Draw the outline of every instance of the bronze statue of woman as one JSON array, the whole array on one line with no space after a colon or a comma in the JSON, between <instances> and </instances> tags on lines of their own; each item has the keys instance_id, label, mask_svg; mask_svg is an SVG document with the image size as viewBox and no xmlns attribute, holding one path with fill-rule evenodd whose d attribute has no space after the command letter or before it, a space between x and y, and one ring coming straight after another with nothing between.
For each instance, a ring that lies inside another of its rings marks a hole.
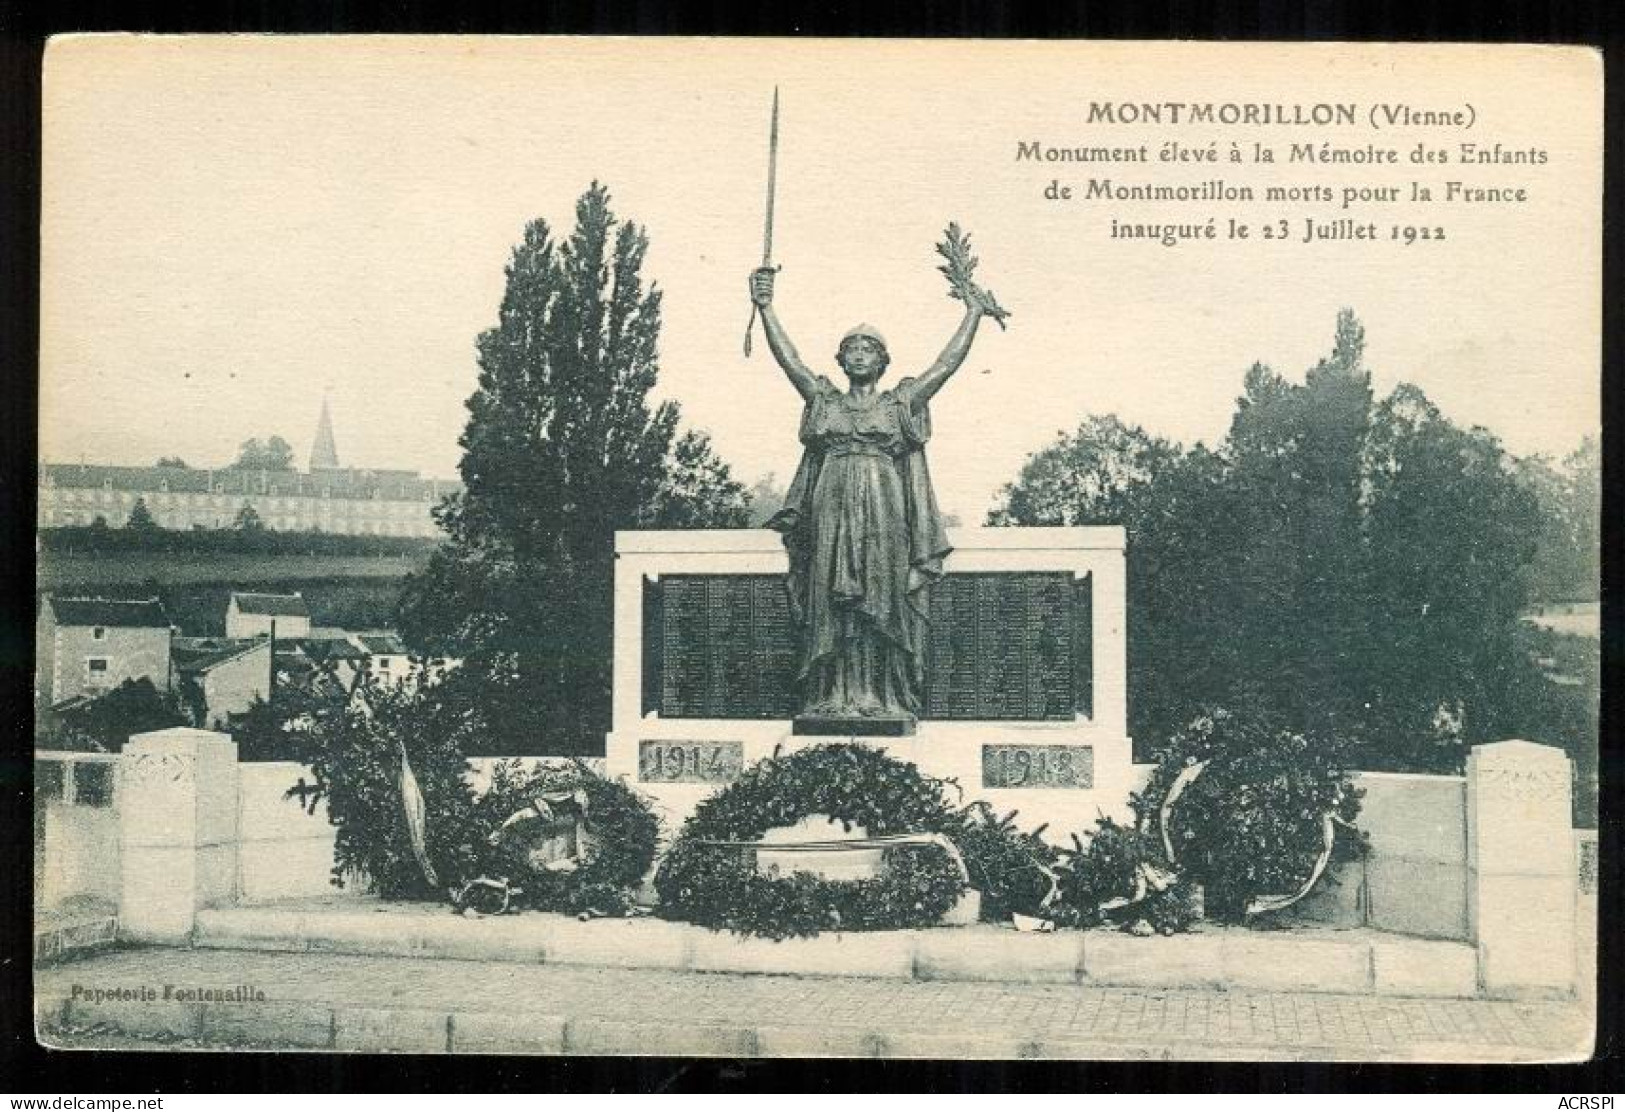
<instances>
[{"instance_id":1,"label":"bronze statue of woman","mask_svg":"<svg viewBox=\"0 0 1625 1112\"><path fill-rule=\"evenodd\" d=\"M983 315L1005 316L990 294L949 274L966 312L943 351L925 372L884 391L877 386L891 361L883 336L869 325L856 326L842 338L835 359L849 381L845 391L804 364L773 308L775 270L763 267L751 274L750 295L760 312L771 353L805 403L799 431L804 453L781 510L767 525L782 532L790 558L791 612L803 640L800 667L803 701L798 731L909 734L922 705L927 620L927 588L941 576L949 550L923 450L930 435L929 401L965 361Z\"/></svg>"}]
</instances>

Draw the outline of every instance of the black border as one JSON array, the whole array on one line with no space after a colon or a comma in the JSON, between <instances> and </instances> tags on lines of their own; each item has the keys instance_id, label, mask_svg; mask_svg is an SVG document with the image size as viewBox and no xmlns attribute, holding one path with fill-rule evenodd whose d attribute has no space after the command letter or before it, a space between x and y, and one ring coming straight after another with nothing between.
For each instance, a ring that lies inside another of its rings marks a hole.
<instances>
[{"instance_id":1,"label":"black border","mask_svg":"<svg viewBox=\"0 0 1625 1112\"><path fill-rule=\"evenodd\" d=\"M44 38L77 29L182 32L676 34L927 37L1532 42L1588 44L1604 50L1607 124L1604 271L1604 740L1621 733L1621 687L1612 682L1625 635L1617 602L1625 528L1622 467L1621 265L1625 244L1620 225L1623 6L1606 0L1484 0L1460 7L1423 0L1312 2L1167 0L1163 3L925 4L904 15L852 0L803 5L715 0L683 10L648 0L544 5L502 0L436 5L414 0L366 0L139 3L0 2L0 177L4 192L0 245L0 337L8 427L0 442L0 521L8 548L0 565L0 716L6 748L0 755L0 820L6 823L0 874L18 882L12 897L0 903L8 960L0 964L0 1076L20 1090L41 1093L303 1091L877 1091L1014 1092L1182 1091L1537 1092L1556 1094L1618 1092L1622 1088L1618 922L1606 922L1599 932L1599 1023L1596 1059L1574 1066L1501 1067L1295 1064L760 1061L600 1058L553 1059L236 1053L59 1053L39 1049L31 1032L30 905L19 889L29 872L31 623L35 471L39 181L39 77ZM1601 908L1620 908L1620 741L1608 741L1601 752Z\"/></svg>"}]
</instances>

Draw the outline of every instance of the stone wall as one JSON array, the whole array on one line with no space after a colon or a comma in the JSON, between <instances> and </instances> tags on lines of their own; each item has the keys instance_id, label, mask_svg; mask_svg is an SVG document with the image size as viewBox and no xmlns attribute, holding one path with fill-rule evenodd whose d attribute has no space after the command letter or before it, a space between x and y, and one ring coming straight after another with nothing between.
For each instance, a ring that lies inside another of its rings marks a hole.
<instances>
[{"instance_id":1,"label":"stone wall","mask_svg":"<svg viewBox=\"0 0 1625 1112\"><path fill-rule=\"evenodd\" d=\"M1361 773L1356 782L1366 792L1360 824L1371 836L1371 854L1345 868L1293 913L1308 924L1353 927L1469 942L1475 946L1479 990L1489 996L1520 997L1584 992L1594 969L1595 890L1578 878L1581 853L1570 824L1572 766L1561 750L1526 742L1510 741L1475 747L1464 778ZM179 944L189 942L200 910L330 893L333 832L320 805L311 813L286 792L309 772L293 763L239 764L229 737L183 728L136 736L118 760L117 806L105 812L118 827L112 838L107 821L70 814L70 806L44 822L50 898L109 889L106 874L116 860L121 939ZM487 784L495 759L481 759L469 771L472 785Z\"/></svg>"},{"instance_id":2,"label":"stone wall","mask_svg":"<svg viewBox=\"0 0 1625 1112\"><path fill-rule=\"evenodd\" d=\"M1464 777L1365 772L1355 775L1355 784L1364 794L1357 824L1369 836L1369 853L1364 858L1339 864L1295 913L1304 921L1333 927L1366 927L1429 938L1464 940L1470 938L1467 905L1466 783Z\"/></svg>"},{"instance_id":3,"label":"stone wall","mask_svg":"<svg viewBox=\"0 0 1625 1112\"><path fill-rule=\"evenodd\" d=\"M238 860L238 893L240 901L254 903L289 898L329 895L362 895L356 887L336 888L330 883L336 831L329 821L325 802L317 802L310 812L298 796L288 797L286 793L301 780L310 785L314 779L307 767L294 762L239 763Z\"/></svg>"},{"instance_id":4,"label":"stone wall","mask_svg":"<svg viewBox=\"0 0 1625 1112\"><path fill-rule=\"evenodd\" d=\"M40 837L46 850L40 857L36 899L40 910L53 911L81 897L116 905L119 895L120 873L118 817L113 808L52 800L45 803Z\"/></svg>"}]
</instances>

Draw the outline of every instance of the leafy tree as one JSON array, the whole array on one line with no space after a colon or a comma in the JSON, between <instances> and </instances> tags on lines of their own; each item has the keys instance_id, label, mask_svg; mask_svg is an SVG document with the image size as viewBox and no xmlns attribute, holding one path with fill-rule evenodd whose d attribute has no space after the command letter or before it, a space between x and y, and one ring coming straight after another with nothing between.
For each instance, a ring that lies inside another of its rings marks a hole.
<instances>
[{"instance_id":1,"label":"leafy tree","mask_svg":"<svg viewBox=\"0 0 1625 1112\"><path fill-rule=\"evenodd\" d=\"M263 443L257 438L252 438L240 444L239 457L227 468L231 470L289 471L293 469L293 453L291 445L281 437L273 435Z\"/></svg>"},{"instance_id":2,"label":"leafy tree","mask_svg":"<svg viewBox=\"0 0 1625 1112\"><path fill-rule=\"evenodd\" d=\"M187 463L179 457L173 456L167 456L160 458L154 466L188 470L190 469Z\"/></svg>"},{"instance_id":3,"label":"leafy tree","mask_svg":"<svg viewBox=\"0 0 1625 1112\"><path fill-rule=\"evenodd\" d=\"M1285 730L1348 741L1364 766L1443 771L1458 765L1466 745L1517 733L1547 738L1554 727L1530 722L1531 709L1549 701L1520 632L1519 614L1529 598L1529 565L1541 521L1536 502L1494 436L1453 426L1415 387L1404 386L1374 405L1359 322L1347 311L1339 316L1332 352L1296 386L1261 364L1248 370L1227 437L1217 450L1179 448L1110 417L1093 417L1029 459L989 517L995 525L1123 523L1128 535L1130 730L1140 747L1158 747L1206 705L1240 706Z\"/></svg>"},{"instance_id":4,"label":"leafy tree","mask_svg":"<svg viewBox=\"0 0 1625 1112\"><path fill-rule=\"evenodd\" d=\"M1441 769L1451 766L1461 741L1512 735L1523 720L1516 703L1529 697L1527 687L1536 680L1519 635L1519 618L1530 598L1530 569L1541 518L1533 493L1518 483L1500 442L1483 429L1462 430L1449 422L1419 389L1403 384L1377 408L1371 440L1367 529L1374 580L1371 623L1380 636L1367 655L1368 689L1377 721L1406 723L1410 728L1389 745L1410 739L1419 747L1405 764Z\"/></svg>"},{"instance_id":5,"label":"leafy tree","mask_svg":"<svg viewBox=\"0 0 1625 1112\"><path fill-rule=\"evenodd\" d=\"M1518 480L1534 494L1544 516L1538 536L1533 575L1533 590L1536 601L1597 600L1600 581L1600 528L1601 472L1600 446L1597 438L1589 435L1574 452L1559 462L1540 455L1518 461Z\"/></svg>"},{"instance_id":6,"label":"leafy tree","mask_svg":"<svg viewBox=\"0 0 1625 1112\"><path fill-rule=\"evenodd\" d=\"M36 721L39 747L100 752L120 752L131 735L191 724L176 695L158 689L151 679L143 677L125 681L116 688L72 711L61 713L37 707Z\"/></svg>"},{"instance_id":7,"label":"leafy tree","mask_svg":"<svg viewBox=\"0 0 1625 1112\"><path fill-rule=\"evenodd\" d=\"M232 716L227 728L238 747L239 760L247 762L278 761L310 761L330 729L345 712L347 696L336 684L307 686L279 682L270 701L257 696L247 710Z\"/></svg>"},{"instance_id":8,"label":"leafy tree","mask_svg":"<svg viewBox=\"0 0 1625 1112\"><path fill-rule=\"evenodd\" d=\"M606 189L596 183L577 201L575 231L559 242L543 219L529 223L507 266L507 285L496 323L478 338L479 377L461 442L463 491L437 508L437 520L449 537L423 574L409 581L401 602L398 625L409 642L427 653L464 659L449 689L466 695L471 712L487 718L486 740L506 754L600 752L609 723L614 532L619 529L743 525L749 516L746 495L700 433L678 434L679 408L675 402L652 403L648 395L656 380L661 298L640 276L648 242L641 227L614 218Z\"/></svg>"},{"instance_id":9,"label":"leafy tree","mask_svg":"<svg viewBox=\"0 0 1625 1112\"><path fill-rule=\"evenodd\" d=\"M1188 452L1114 416L1088 416L1073 433L1060 433L1051 445L1030 457L1015 482L1005 487L988 523L996 525L1123 525L1131 564L1127 588L1130 733L1146 744L1188 721L1200 708L1234 696L1236 679L1246 674L1236 632L1242 606L1231 582L1236 570L1213 557L1216 550L1237 551L1245 541L1245 524L1239 513L1222 459L1200 445Z\"/></svg>"},{"instance_id":10,"label":"leafy tree","mask_svg":"<svg viewBox=\"0 0 1625 1112\"><path fill-rule=\"evenodd\" d=\"M250 504L245 502L240 508L235 517L233 524L233 529L243 533L256 533L264 530L265 526L263 520L255 508Z\"/></svg>"},{"instance_id":11,"label":"leafy tree","mask_svg":"<svg viewBox=\"0 0 1625 1112\"><path fill-rule=\"evenodd\" d=\"M1360 727L1361 671L1368 628L1365 600L1369 592L1362 534L1362 453L1373 403L1368 374L1363 365L1364 329L1346 309L1338 317L1332 354L1310 369L1301 388L1256 364L1248 374L1226 444L1230 483L1247 527L1235 574L1241 593L1256 603L1237 615L1257 668L1298 705L1276 707L1289 728L1344 732Z\"/></svg>"},{"instance_id":12,"label":"leafy tree","mask_svg":"<svg viewBox=\"0 0 1625 1112\"><path fill-rule=\"evenodd\" d=\"M664 477L657 493L653 512L664 528L738 528L750 524L753 506L743 484L733 479L729 466L714 453L709 436L700 430L687 430L673 443L667 458Z\"/></svg>"},{"instance_id":13,"label":"leafy tree","mask_svg":"<svg viewBox=\"0 0 1625 1112\"><path fill-rule=\"evenodd\" d=\"M1028 458L1017 480L1001 489L1001 503L990 516L990 525L1128 524L1146 510L1142 496L1156 478L1181 456L1180 446L1153 436L1138 426L1128 426L1116 417L1090 415L1073 434L1060 432L1052 445Z\"/></svg>"},{"instance_id":14,"label":"leafy tree","mask_svg":"<svg viewBox=\"0 0 1625 1112\"><path fill-rule=\"evenodd\" d=\"M153 532L159 528L143 498L138 498L132 508L125 525L126 530Z\"/></svg>"},{"instance_id":15,"label":"leafy tree","mask_svg":"<svg viewBox=\"0 0 1625 1112\"><path fill-rule=\"evenodd\" d=\"M782 509L787 491L777 481L776 475L770 472L752 485L748 492L750 520L751 527L764 527L768 521Z\"/></svg>"}]
</instances>

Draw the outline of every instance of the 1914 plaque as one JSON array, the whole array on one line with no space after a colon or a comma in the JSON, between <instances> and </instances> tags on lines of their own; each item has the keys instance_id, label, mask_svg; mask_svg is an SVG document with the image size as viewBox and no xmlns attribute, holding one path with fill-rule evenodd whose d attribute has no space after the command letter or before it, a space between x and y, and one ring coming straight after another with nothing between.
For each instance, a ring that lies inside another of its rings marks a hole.
<instances>
[{"instance_id":1,"label":"1914 plaque","mask_svg":"<svg viewBox=\"0 0 1625 1112\"><path fill-rule=\"evenodd\" d=\"M737 741L644 740L639 743L639 764L638 779L644 782L667 783L721 783L736 779L743 767L743 744Z\"/></svg>"}]
</instances>

